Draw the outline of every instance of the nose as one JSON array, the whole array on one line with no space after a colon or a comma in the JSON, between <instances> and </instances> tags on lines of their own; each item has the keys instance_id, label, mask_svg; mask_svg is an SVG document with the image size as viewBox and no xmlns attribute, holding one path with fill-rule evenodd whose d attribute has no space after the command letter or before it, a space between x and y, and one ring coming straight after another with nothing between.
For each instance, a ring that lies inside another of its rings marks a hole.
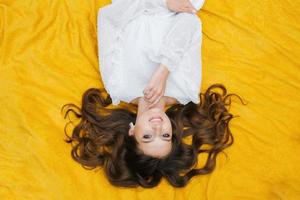
<instances>
[{"instance_id":1,"label":"nose","mask_svg":"<svg viewBox=\"0 0 300 200\"><path fill-rule=\"evenodd\" d=\"M151 125L153 130L158 132L159 134L161 132L162 126L162 122L152 122Z\"/></svg>"}]
</instances>

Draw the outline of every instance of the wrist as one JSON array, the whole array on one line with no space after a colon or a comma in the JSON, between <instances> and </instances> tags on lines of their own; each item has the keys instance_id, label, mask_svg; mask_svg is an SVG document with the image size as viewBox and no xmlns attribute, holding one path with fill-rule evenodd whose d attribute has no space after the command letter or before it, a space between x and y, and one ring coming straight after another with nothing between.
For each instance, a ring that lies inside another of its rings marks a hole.
<instances>
[{"instance_id":1,"label":"wrist","mask_svg":"<svg viewBox=\"0 0 300 200\"><path fill-rule=\"evenodd\" d=\"M170 72L168 68L163 64L160 64L159 67L160 70L163 75L168 76L168 75Z\"/></svg>"}]
</instances>

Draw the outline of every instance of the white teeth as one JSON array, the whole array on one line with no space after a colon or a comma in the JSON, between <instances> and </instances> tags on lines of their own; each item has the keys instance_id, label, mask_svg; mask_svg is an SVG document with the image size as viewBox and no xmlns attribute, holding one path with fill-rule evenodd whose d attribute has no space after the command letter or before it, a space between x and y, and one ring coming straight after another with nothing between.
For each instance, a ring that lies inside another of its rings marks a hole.
<instances>
[{"instance_id":1,"label":"white teeth","mask_svg":"<svg viewBox=\"0 0 300 200\"><path fill-rule=\"evenodd\" d=\"M150 121L162 121L159 119L153 119Z\"/></svg>"},{"instance_id":2,"label":"white teeth","mask_svg":"<svg viewBox=\"0 0 300 200\"><path fill-rule=\"evenodd\" d=\"M162 121L162 120L159 116L158 118L156 117L149 120L152 121Z\"/></svg>"}]
</instances>

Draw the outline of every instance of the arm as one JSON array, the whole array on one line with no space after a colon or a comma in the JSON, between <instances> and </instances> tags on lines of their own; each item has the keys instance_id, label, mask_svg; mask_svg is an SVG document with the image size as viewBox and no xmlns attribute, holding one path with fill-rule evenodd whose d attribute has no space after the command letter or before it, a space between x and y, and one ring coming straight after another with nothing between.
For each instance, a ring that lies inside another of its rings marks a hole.
<instances>
[{"instance_id":1,"label":"arm","mask_svg":"<svg viewBox=\"0 0 300 200\"><path fill-rule=\"evenodd\" d=\"M145 97L145 100L150 103L149 108L150 108L158 102L160 98L164 96L165 91L166 87L166 84L169 73L168 69L162 64L160 64L157 68L152 75L150 80L143 92Z\"/></svg>"},{"instance_id":2,"label":"arm","mask_svg":"<svg viewBox=\"0 0 300 200\"><path fill-rule=\"evenodd\" d=\"M137 16L142 12L143 12L145 0L112 0L112 4L110 4L99 9L98 14L99 16L99 12L102 12L102 17L104 18L112 24L110 25L112 25L117 28L121 28L125 26L129 21L133 19Z\"/></svg>"},{"instance_id":3,"label":"arm","mask_svg":"<svg viewBox=\"0 0 300 200\"><path fill-rule=\"evenodd\" d=\"M122 27L126 25L130 20L135 18L135 17L144 12L145 8L146 9L152 10L151 9L159 6L167 8L166 0L112 0L112 3L107 6L104 6L107 8L105 9L102 8L103 13L103 17L104 17L108 20L116 27ZM98 12L101 10L100 8Z\"/></svg>"},{"instance_id":4,"label":"arm","mask_svg":"<svg viewBox=\"0 0 300 200\"><path fill-rule=\"evenodd\" d=\"M190 46L190 42L195 32L200 28L202 28L198 26L201 25L198 20L195 16L185 12L181 13L176 13L174 21L169 30L165 36L159 51L159 59L160 63L167 67L170 72L174 71L177 69L180 62L184 54L189 47ZM200 10L204 4L205 0L189 0L196 10ZM157 1L169 1L167 0L154 0Z\"/></svg>"}]
</instances>

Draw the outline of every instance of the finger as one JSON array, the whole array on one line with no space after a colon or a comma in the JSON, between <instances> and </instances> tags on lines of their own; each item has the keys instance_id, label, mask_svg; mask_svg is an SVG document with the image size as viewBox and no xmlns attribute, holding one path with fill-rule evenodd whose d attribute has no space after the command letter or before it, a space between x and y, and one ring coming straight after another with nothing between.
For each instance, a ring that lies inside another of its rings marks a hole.
<instances>
[{"instance_id":1,"label":"finger","mask_svg":"<svg viewBox=\"0 0 300 200\"><path fill-rule=\"evenodd\" d=\"M151 108L158 102L156 101L154 102L149 105L149 108Z\"/></svg>"},{"instance_id":2,"label":"finger","mask_svg":"<svg viewBox=\"0 0 300 200\"><path fill-rule=\"evenodd\" d=\"M143 90L143 94L146 95L149 93L149 88L147 87Z\"/></svg>"},{"instance_id":3,"label":"finger","mask_svg":"<svg viewBox=\"0 0 300 200\"><path fill-rule=\"evenodd\" d=\"M192 9L194 8L189 7L185 7L184 10L184 12L192 13L196 13L196 10Z\"/></svg>"},{"instance_id":4,"label":"finger","mask_svg":"<svg viewBox=\"0 0 300 200\"><path fill-rule=\"evenodd\" d=\"M150 103L148 99L144 96L144 100L149 103Z\"/></svg>"},{"instance_id":5,"label":"finger","mask_svg":"<svg viewBox=\"0 0 300 200\"><path fill-rule=\"evenodd\" d=\"M162 96L161 94L156 100L156 101L150 104L149 108L152 108L155 104L159 102L159 101Z\"/></svg>"},{"instance_id":6,"label":"finger","mask_svg":"<svg viewBox=\"0 0 300 200\"><path fill-rule=\"evenodd\" d=\"M144 97L147 98L147 96L148 96L151 89L152 88L146 88L143 93L144 93Z\"/></svg>"},{"instance_id":7,"label":"finger","mask_svg":"<svg viewBox=\"0 0 300 200\"><path fill-rule=\"evenodd\" d=\"M152 104L157 98L160 94L159 93L155 93L149 100Z\"/></svg>"},{"instance_id":8,"label":"finger","mask_svg":"<svg viewBox=\"0 0 300 200\"><path fill-rule=\"evenodd\" d=\"M184 2L183 6L185 7L194 8L192 3L188 0Z\"/></svg>"},{"instance_id":9,"label":"finger","mask_svg":"<svg viewBox=\"0 0 300 200\"><path fill-rule=\"evenodd\" d=\"M190 2L186 2L188 3L183 6L182 5L182 9L185 11L183 12L191 12L189 13L197 12L197 11Z\"/></svg>"},{"instance_id":10,"label":"finger","mask_svg":"<svg viewBox=\"0 0 300 200\"><path fill-rule=\"evenodd\" d=\"M185 7L184 7L182 8L181 8L179 12L183 12L192 13L191 10Z\"/></svg>"},{"instance_id":11,"label":"finger","mask_svg":"<svg viewBox=\"0 0 300 200\"><path fill-rule=\"evenodd\" d=\"M158 93L156 94L150 99L148 100L151 102L155 102L161 94L162 93Z\"/></svg>"},{"instance_id":12,"label":"finger","mask_svg":"<svg viewBox=\"0 0 300 200\"><path fill-rule=\"evenodd\" d=\"M149 92L146 96L147 99L150 100L152 98L156 91L154 90L156 89L151 88L151 90Z\"/></svg>"}]
</instances>

